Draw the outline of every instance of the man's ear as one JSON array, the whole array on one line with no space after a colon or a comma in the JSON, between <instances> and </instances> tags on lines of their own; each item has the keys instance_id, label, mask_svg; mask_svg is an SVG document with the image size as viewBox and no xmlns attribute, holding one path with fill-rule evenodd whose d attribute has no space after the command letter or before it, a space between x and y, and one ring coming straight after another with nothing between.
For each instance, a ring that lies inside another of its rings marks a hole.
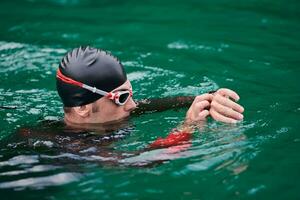
<instances>
[{"instance_id":1,"label":"man's ear","mask_svg":"<svg viewBox=\"0 0 300 200\"><path fill-rule=\"evenodd\" d=\"M87 104L89 105L78 106L73 108L76 114L77 114L83 118L88 117L90 113L91 109L91 105Z\"/></svg>"}]
</instances>

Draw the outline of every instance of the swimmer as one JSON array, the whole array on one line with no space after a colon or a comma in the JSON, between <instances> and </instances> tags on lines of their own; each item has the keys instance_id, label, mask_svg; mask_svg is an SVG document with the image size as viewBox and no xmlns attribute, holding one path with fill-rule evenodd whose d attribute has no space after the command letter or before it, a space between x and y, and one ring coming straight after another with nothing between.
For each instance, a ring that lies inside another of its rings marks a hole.
<instances>
[{"instance_id":1,"label":"swimmer","mask_svg":"<svg viewBox=\"0 0 300 200\"><path fill-rule=\"evenodd\" d=\"M191 144L191 140L194 130L203 124L208 117L221 122L230 123L235 123L242 120L244 108L237 103L239 96L234 91L227 89L222 89L197 96L185 96L150 99L135 101L133 88L120 61L115 57L105 51L90 47L79 47L68 52L63 58L59 65L56 75L56 82L57 90L63 104L64 116L63 120L42 120L38 126L22 127L13 135L5 141L7 148L12 148L30 152L33 150L39 152L47 152L51 155L75 155L81 158L87 158L92 160L96 157L105 158L99 162L105 165L120 165L124 164L122 160L154 149L163 148L164 153L169 153L173 155L177 152L186 150ZM178 108L188 108L185 118L181 124L165 137L159 138L151 142L142 149L122 152L114 149L114 143L125 138L134 132L134 125L128 120L129 116L163 111ZM133 163L129 165L150 166L161 163L161 159L152 161ZM70 162L63 159L58 162Z\"/></svg>"},{"instance_id":2,"label":"swimmer","mask_svg":"<svg viewBox=\"0 0 300 200\"><path fill-rule=\"evenodd\" d=\"M69 125L78 124L108 123L124 119L130 115L138 106L133 97L133 89L131 84L127 77L123 66L117 58L105 51L90 47L81 47L72 50L63 58L57 71L57 91L64 105L64 122ZM186 120L193 122L203 121L209 116L218 121L228 123L236 123L243 119L243 114L244 108L236 102L241 98L237 93L229 89L222 88L216 91L212 94L206 93L195 97L186 114ZM180 101L184 101L186 98L178 99Z\"/></svg>"},{"instance_id":3,"label":"swimmer","mask_svg":"<svg viewBox=\"0 0 300 200\"><path fill-rule=\"evenodd\" d=\"M94 124L107 124L117 122L127 118L132 114L141 113L150 110L161 111L169 108L189 106L184 122L180 129L184 134L191 131L190 124L201 123L209 116L218 121L228 123L236 123L243 120L243 114L244 108L236 102L241 98L237 93L229 89L223 88L213 92L204 94L194 97L180 97L151 100L145 100L138 103L133 100L133 89L131 83L127 78L124 68L119 59L107 52L102 50L90 47L80 47L74 49L66 54L63 58L57 71L56 80L57 90L64 106L64 123L70 127L87 126ZM177 137L171 136L172 140ZM178 138L188 138L184 136Z\"/></svg>"}]
</instances>

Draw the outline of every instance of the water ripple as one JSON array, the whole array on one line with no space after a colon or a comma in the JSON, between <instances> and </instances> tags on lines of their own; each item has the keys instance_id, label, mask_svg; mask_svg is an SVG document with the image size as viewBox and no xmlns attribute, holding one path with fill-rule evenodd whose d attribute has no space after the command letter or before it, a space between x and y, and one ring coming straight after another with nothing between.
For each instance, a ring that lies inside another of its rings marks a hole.
<instances>
[{"instance_id":1,"label":"water ripple","mask_svg":"<svg viewBox=\"0 0 300 200\"><path fill-rule=\"evenodd\" d=\"M38 160L38 156L36 155L18 155L20 156L16 156L12 158L7 161L4 161L0 162L0 167L5 166L12 166L24 164L32 164L40 162Z\"/></svg>"},{"instance_id":2,"label":"water ripple","mask_svg":"<svg viewBox=\"0 0 300 200\"><path fill-rule=\"evenodd\" d=\"M204 76L205 77L190 76L188 80L186 77L186 74L166 69L163 67L145 65L140 61L126 61L122 64L129 69L128 77L132 82L135 90L139 92L134 95L138 98L165 97L171 96L186 95L198 95L210 91L215 90L219 87L213 80L208 77ZM196 86L194 80L197 80L197 83L202 82ZM182 82L186 82L186 85L183 85ZM152 92L149 95L149 90ZM155 87L152 86L155 85Z\"/></svg>"},{"instance_id":3,"label":"water ripple","mask_svg":"<svg viewBox=\"0 0 300 200\"><path fill-rule=\"evenodd\" d=\"M58 174L52 175L44 177L27 178L14 181L0 183L0 188L14 188L19 190L27 188L36 189L41 189L48 186L57 186L67 184L76 181L78 181L82 175L78 173L60 173Z\"/></svg>"},{"instance_id":4,"label":"water ripple","mask_svg":"<svg viewBox=\"0 0 300 200\"><path fill-rule=\"evenodd\" d=\"M57 67L58 63L62 56L66 53L66 49L58 49L46 47L41 47L25 44L10 42L0 41L0 73L18 73L30 70L31 71L47 73L50 69L50 71Z\"/></svg>"},{"instance_id":5,"label":"water ripple","mask_svg":"<svg viewBox=\"0 0 300 200\"><path fill-rule=\"evenodd\" d=\"M175 42L170 43L166 46L170 49L175 49L179 50L184 49L190 49L198 51L212 51L221 52L225 49L229 48L229 45L224 43L218 44L220 45L213 46L201 44L194 44L190 42L179 41L175 41Z\"/></svg>"},{"instance_id":6,"label":"water ripple","mask_svg":"<svg viewBox=\"0 0 300 200\"><path fill-rule=\"evenodd\" d=\"M18 175L30 173L43 172L53 170L60 168L61 168L61 167L50 165L37 165L27 169L21 170L9 171L0 173L0 176L7 176Z\"/></svg>"}]
</instances>

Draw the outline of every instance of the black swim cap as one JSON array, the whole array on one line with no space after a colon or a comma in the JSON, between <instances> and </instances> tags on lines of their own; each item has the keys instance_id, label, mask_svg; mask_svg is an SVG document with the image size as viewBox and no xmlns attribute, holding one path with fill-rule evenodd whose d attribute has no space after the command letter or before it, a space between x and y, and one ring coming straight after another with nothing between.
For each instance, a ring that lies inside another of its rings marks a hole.
<instances>
[{"instance_id":1,"label":"black swim cap","mask_svg":"<svg viewBox=\"0 0 300 200\"><path fill-rule=\"evenodd\" d=\"M70 78L96 88L109 92L113 90L126 82L127 79L126 74L122 65L118 59L105 51L90 47L80 47L74 49L66 54L63 58L59 66L59 68L62 74ZM83 88L63 82L63 81L57 78L56 83L58 93L65 107L72 107L85 105L93 102L104 96L92 92Z\"/></svg>"}]
</instances>

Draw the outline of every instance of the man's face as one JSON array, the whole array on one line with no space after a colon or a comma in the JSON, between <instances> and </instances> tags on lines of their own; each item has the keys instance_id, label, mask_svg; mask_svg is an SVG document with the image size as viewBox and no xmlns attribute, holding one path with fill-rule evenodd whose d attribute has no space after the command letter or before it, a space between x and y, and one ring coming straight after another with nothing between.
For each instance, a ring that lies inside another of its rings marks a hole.
<instances>
[{"instance_id":1,"label":"man's face","mask_svg":"<svg viewBox=\"0 0 300 200\"><path fill-rule=\"evenodd\" d=\"M96 101L96 102L92 103L92 111L90 115L90 120L89 118L90 123L106 123L115 121L120 120L129 116L131 111L133 111L136 107L136 103L134 102L132 97L129 97L129 100L122 106L117 105L111 100L106 97L103 97ZM129 80L127 80L124 84L113 90L113 92L121 91L126 90L131 90L132 88L131 84Z\"/></svg>"}]
</instances>

